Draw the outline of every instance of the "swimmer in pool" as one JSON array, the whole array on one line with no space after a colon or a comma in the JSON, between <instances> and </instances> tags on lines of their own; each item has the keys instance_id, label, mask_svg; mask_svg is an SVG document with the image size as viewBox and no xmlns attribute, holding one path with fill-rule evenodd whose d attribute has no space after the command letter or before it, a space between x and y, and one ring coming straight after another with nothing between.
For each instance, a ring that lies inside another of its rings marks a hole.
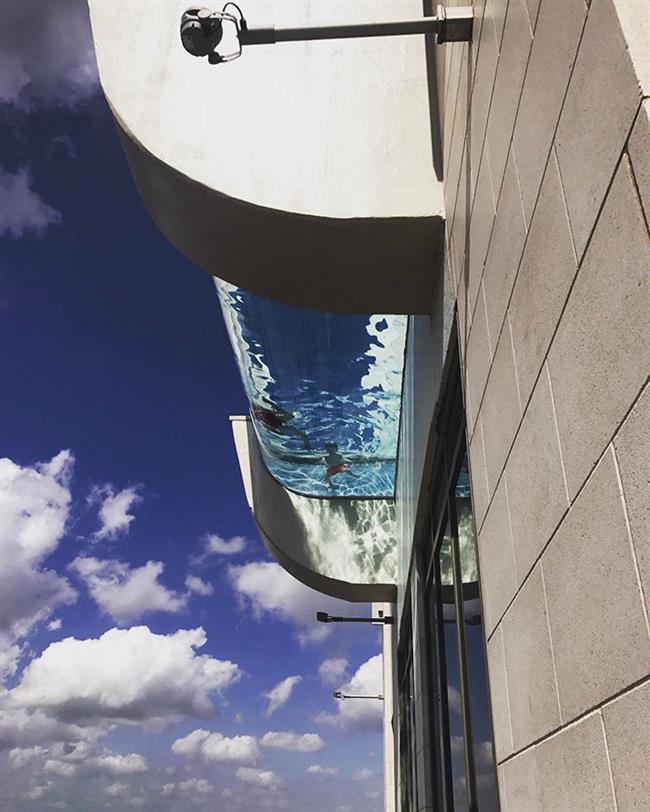
<instances>
[{"instance_id":1,"label":"swimmer in pool","mask_svg":"<svg viewBox=\"0 0 650 812\"><path fill-rule=\"evenodd\" d=\"M312 450L308 435L290 422L294 420L294 415L271 401L267 401L267 405L252 404L251 410L254 417L267 428L274 433L281 436L296 436L301 440L306 451Z\"/></svg>"},{"instance_id":2,"label":"swimmer in pool","mask_svg":"<svg viewBox=\"0 0 650 812\"><path fill-rule=\"evenodd\" d=\"M349 469L349 464L338 451L338 447L336 443L329 443L325 444L327 455L323 458L326 466L326 470L325 479L327 484L330 489L334 489L334 484L332 481L332 477L338 474L346 474L355 478L358 476Z\"/></svg>"}]
</instances>

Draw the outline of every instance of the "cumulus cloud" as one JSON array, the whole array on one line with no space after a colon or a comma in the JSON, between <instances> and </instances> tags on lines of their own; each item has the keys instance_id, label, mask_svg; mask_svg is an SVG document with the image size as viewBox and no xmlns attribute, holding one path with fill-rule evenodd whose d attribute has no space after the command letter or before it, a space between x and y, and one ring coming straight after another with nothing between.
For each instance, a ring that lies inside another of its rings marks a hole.
<instances>
[{"instance_id":1,"label":"cumulus cloud","mask_svg":"<svg viewBox=\"0 0 650 812\"><path fill-rule=\"evenodd\" d=\"M242 552L247 545L247 538L240 536L236 536L226 539L216 534L208 534L204 541L204 555L234 555Z\"/></svg>"},{"instance_id":2,"label":"cumulus cloud","mask_svg":"<svg viewBox=\"0 0 650 812\"><path fill-rule=\"evenodd\" d=\"M10 691L0 696L0 749L7 748L26 748L54 741L75 742L81 739L97 737L108 730L106 726L83 726L51 717L39 709L30 710L13 706Z\"/></svg>"},{"instance_id":3,"label":"cumulus cloud","mask_svg":"<svg viewBox=\"0 0 650 812\"><path fill-rule=\"evenodd\" d=\"M188 575L185 580L185 584L190 593L205 597L213 594L214 590L211 584L207 583L197 576Z\"/></svg>"},{"instance_id":4,"label":"cumulus cloud","mask_svg":"<svg viewBox=\"0 0 650 812\"><path fill-rule=\"evenodd\" d=\"M50 759L45 761L43 768L45 772L49 772L64 777L70 777L76 774L77 770L77 765Z\"/></svg>"},{"instance_id":5,"label":"cumulus cloud","mask_svg":"<svg viewBox=\"0 0 650 812\"><path fill-rule=\"evenodd\" d=\"M270 770L263 770L255 768L245 767L239 767L236 772L237 777L241 780L245 782L268 788L274 788L280 785L280 780L276 773Z\"/></svg>"},{"instance_id":6,"label":"cumulus cloud","mask_svg":"<svg viewBox=\"0 0 650 812\"><path fill-rule=\"evenodd\" d=\"M106 794L112 797L119 797L125 795L129 789L128 785L120 783L114 783L105 787Z\"/></svg>"},{"instance_id":7,"label":"cumulus cloud","mask_svg":"<svg viewBox=\"0 0 650 812\"><path fill-rule=\"evenodd\" d=\"M306 769L306 773L311 774L323 775L328 776L333 776L338 774L338 769L331 767L326 767L316 764L310 766Z\"/></svg>"},{"instance_id":8,"label":"cumulus cloud","mask_svg":"<svg viewBox=\"0 0 650 812\"><path fill-rule=\"evenodd\" d=\"M229 566L228 574L231 584L243 606L250 608L257 619L270 615L293 624L298 628L297 636L301 644L322 641L332 632L328 625L316 623L315 614L318 609L337 615L346 612L346 603L313 590L295 579L278 564L269 562L254 562L239 566Z\"/></svg>"},{"instance_id":9,"label":"cumulus cloud","mask_svg":"<svg viewBox=\"0 0 650 812\"><path fill-rule=\"evenodd\" d=\"M158 580L164 569L162 562L149 561L141 567L131 568L127 563L112 559L102 560L92 557L79 556L69 565L71 570L77 573L85 583L91 595L103 613L109 616L117 623L121 625L137 620L147 613L159 611L174 613L182 611L187 606L187 595L176 592L168 589Z\"/></svg>"},{"instance_id":10,"label":"cumulus cloud","mask_svg":"<svg viewBox=\"0 0 650 812\"><path fill-rule=\"evenodd\" d=\"M346 729L376 729L381 727L383 715L383 702L379 700L361 699L347 699L338 703L337 712L333 714L321 713L316 717L316 721ZM382 655L378 654L361 665L350 680L339 688L342 693L353 695L381 695L383 691L382 660Z\"/></svg>"},{"instance_id":11,"label":"cumulus cloud","mask_svg":"<svg viewBox=\"0 0 650 812\"><path fill-rule=\"evenodd\" d=\"M342 680L349 665L347 658L328 658L323 661L319 668L319 676L324 685L334 685L338 683Z\"/></svg>"},{"instance_id":12,"label":"cumulus cloud","mask_svg":"<svg viewBox=\"0 0 650 812\"><path fill-rule=\"evenodd\" d=\"M213 786L205 779L191 778L178 784L178 786L181 791L202 794L208 794L213 792Z\"/></svg>"},{"instance_id":13,"label":"cumulus cloud","mask_svg":"<svg viewBox=\"0 0 650 812\"><path fill-rule=\"evenodd\" d=\"M132 753L127 755L111 754L102 755L90 760L88 763L91 767L103 772L114 775L131 775L143 773L147 770L147 763L143 756L139 754Z\"/></svg>"},{"instance_id":14,"label":"cumulus cloud","mask_svg":"<svg viewBox=\"0 0 650 812\"><path fill-rule=\"evenodd\" d=\"M35 746L31 747L16 747L11 749L8 754L9 761L12 767L19 769L23 767L35 759L47 753L47 749L39 746Z\"/></svg>"},{"instance_id":15,"label":"cumulus cloud","mask_svg":"<svg viewBox=\"0 0 650 812\"><path fill-rule=\"evenodd\" d=\"M173 743L171 749L176 755L191 756L200 756L206 761L232 761L242 763L255 763L260 755L256 739L251 736L244 735L229 738L218 732L212 732L201 729L197 729L186 736L178 739Z\"/></svg>"},{"instance_id":16,"label":"cumulus cloud","mask_svg":"<svg viewBox=\"0 0 650 812\"><path fill-rule=\"evenodd\" d=\"M10 103L25 109L46 105L74 106L98 91L98 76L86 3L75 0L60 0L44 3L39 0L21 0L21 2L3 4L2 25L0 29L0 102Z\"/></svg>"},{"instance_id":17,"label":"cumulus cloud","mask_svg":"<svg viewBox=\"0 0 650 812\"><path fill-rule=\"evenodd\" d=\"M263 735L260 740L260 744L265 747L307 753L320 751L324 747L324 743L321 737L315 733L298 734L294 732L276 731L270 731Z\"/></svg>"},{"instance_id":18,"label":"cumulus cloud","mask_svg":"<svg viewBox=\"0 0 650 812\"><path fill-rule=\"evenodd\" d=\"M10 692L10 701L16 708L35 709L56 719L84 726L110 722L160 727L182 716L209 717L213 711L211 693L220 692L240 679L241 673L236 664L196 653L206 643L204 629L181 630L169 635L154 634L146 625L127 629L111 629L98 638L82 640L68 638L52 644L27 666L17 687Z\"/></svg>"},{"instance_id":19,"label":"cumulus cloud","mask_svg":"<svg viewBox=\"0 0 650 812\"><path fill-rule=\"evenodd\" d=\"M268 705L266 715L270 716L281 707L286 704L292 694L294 687L302 681L302 676L295 675L286 678L264 695L268 700Z\"/></svg>"},{"instance_id":20,"label":"cumulus cloud","mask_svg":"<svg viewBox=\"0 0 650 812\"><path fill-rule=\"evenodd\" d=\"M49 622L47 626L48 631L56 631L61 629L62 625L62 621L59 617Z\"/></svg>"},{"instance_id":21,"label":"cumulus cloud","mask_svg":"<svg viewBox=\"0 0 650 812\"><path fill-rule=\"evenodd\" d=\"M71 498L69 487L74 461L71 451L62 451L46 463L38 463L32 467L23 467L6 458L0 459L0 566L0 680L15 673L20 653L19 641L31 632L36 624L46 620L58 606L74 603L78 595L68 581L53 571L43 568L44 561L58 546L64 534L69 513Z\"/></svg>"},{"instance_id":22,"label":"cumulus cloud","mask_svg":"<svg viewBox=\"0 0 650 812\"><path fill-rule=\"evenodd\" d=\"M51 225L61 223L61 214L45 202L33 188L33 183L30 172L25 166L13 173L0 168L0 236L8 236L17 240L27 234L39 236ZM0 75L2 57L0 53Z\"/></svg>"},{"instance_id":23,"label":"cumulus cloud","mask_svg":"<svg viewBox=\"0 0 650 812\"><path fill-rule=\"evenodd\" d=\"M89 504L99 505L98 513L101 525L92 537L96 540L114 539L120 535L127 535L131 523L135 520L135 516L128 511L142 500L137 488L133 487L121 489L117 493L112 485L108 484L103 486L93 488L89 497Z\"/></svg>"}]
</instances>

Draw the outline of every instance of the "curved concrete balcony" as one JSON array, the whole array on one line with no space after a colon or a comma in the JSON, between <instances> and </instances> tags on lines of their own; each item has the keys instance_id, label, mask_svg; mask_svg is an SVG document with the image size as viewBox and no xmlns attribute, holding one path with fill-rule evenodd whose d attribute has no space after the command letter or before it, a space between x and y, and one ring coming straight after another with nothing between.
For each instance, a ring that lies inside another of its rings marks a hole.
<instances>
[{"instance_id":1,"label":"curved concrete balcony","mask_svg":"<svg viewBox=\"0 0 650 812\"><path fill-rule=\"evenodd\" d=\"M163 234L202 269L237 286L282 303L337 313L426 313L431 309L435 271L443 249L442 187L434 174L424 36L255 46L235 62L215 67L188 54L180 44L179 20L189 0L89 0L100 77L143 202ZM306 2L241 0L250 24L294 25L417 17L423 13L420 0L356 0L352 3L324 0Z\"/></svg>"},{"instance_id":2,"label":"curved concrete balcony","mask_svg":"<svg viewBox=\"0 0 650 812\"><path fill-rule=\"evenodd\" d=\"M266 468L251 421L246 417L232 417L231 422L247 499L264 543L277 561L294 577L320 592L351 601L395 602L396 593L397 555L394 499L328 499L309 497L291 492L278 483Z\"/></svg>"}]
</instances>

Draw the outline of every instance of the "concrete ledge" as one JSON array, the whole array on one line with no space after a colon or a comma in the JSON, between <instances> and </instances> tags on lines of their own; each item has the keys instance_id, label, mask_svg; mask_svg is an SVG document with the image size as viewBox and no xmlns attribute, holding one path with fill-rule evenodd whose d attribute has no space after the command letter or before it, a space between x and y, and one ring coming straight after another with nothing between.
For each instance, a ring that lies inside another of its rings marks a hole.
<instances>
[{"instance_id":1,"label":"concrete ledge","mask_svg":"<svg viewBox=\"0 0 650 812\"><path fill-rule=\"evenodd\" d=\"M169 166L146 149L123 125L113 109L121 140L139 193L148 212L165 237L193 262L213 275L259 295L285 304L341 314L387 313L392 314L422 314L430 312L433 304L435 269L442 263L445 219L440 216L341 219L308 215L268 208L231 197L202 185Z\"/></svg>"},{"instance_id":2,"label":"concrete ledge","mask_svg":"<svg viewBox=\"0 0 650 812\"><path fill-rule=\"evenodd\" d=\"M230 418L245 489L255 520L265 544L275 559L294 577L319 592L353 602L395 602L396 545L394 501L381 499L318 499L290 493L270 475L263 461L254 430L248 417Z\"/></svg>"}]
</instances>

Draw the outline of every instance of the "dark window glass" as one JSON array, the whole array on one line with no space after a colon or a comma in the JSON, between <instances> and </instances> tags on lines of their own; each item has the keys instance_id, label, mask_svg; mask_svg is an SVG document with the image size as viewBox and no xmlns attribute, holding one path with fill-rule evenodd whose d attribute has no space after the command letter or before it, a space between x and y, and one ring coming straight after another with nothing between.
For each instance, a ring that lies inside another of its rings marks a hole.
<instances>
[{"instance_id":1,"label":"dark window glass","mask_svg":"<svg viewBox=\"0 0 650 812\"><path fill-rule=\"evenodd\" d=\"M467 461L465 456L455 488L455 500L458 529L458 537L463 577L463 610L466 666L468 689L469 714L471 725L476 794L476 809L480 812L498 812L499 806L493 747L490 705L487 686L483 620L479 592L476 536L470 494Z\"/></svg>"},{"instance_id":2,"label":"dark window glass","mask_svg":"<svg viewBox=\"0 0 650 812\"><path fill-rule=\"evenodd\" d=\"M417 781L416 766L414 690L412 660L412 650L410 645L406 655L406 662L403 666L400 682L399 704L400 726L399 746L400 752L400 784L401 806L402 812L417 812Z\"/></svg>"},{"instance_id":3,"label":"dark window glass","mask_svg":"<svg viewBox=\"0 0 650 812\"><path fill-rule=\"evenodd\" d=\"M426 661L431 676L430 713L432 740L434 797L428 803L438 812L500 812L493 747L491 713L488 692L484 632L480 593L478 559L465 440L465 428L459 372L459 366L450 370L437 424L439 439L434 466L430 524L429 548L422 553L426 614L431 644Z\"/></svg>"},{"instance_id":4,"label":"dark window glass","mask_svg":"<svg viewBox=\"0 0 650 812\"><path fill-rule=\"evenodd\" d=\"M443 621L446 668L446 688L449 719L449 744L454 805L455 812L468 812L468 802L465 763L465 744L461 695L461 669L457 621L457 610L454 591L454 575L452 561L452 537L448 526L440 547L441 590L443 609Z\"/></svg>"}]
</instances>

